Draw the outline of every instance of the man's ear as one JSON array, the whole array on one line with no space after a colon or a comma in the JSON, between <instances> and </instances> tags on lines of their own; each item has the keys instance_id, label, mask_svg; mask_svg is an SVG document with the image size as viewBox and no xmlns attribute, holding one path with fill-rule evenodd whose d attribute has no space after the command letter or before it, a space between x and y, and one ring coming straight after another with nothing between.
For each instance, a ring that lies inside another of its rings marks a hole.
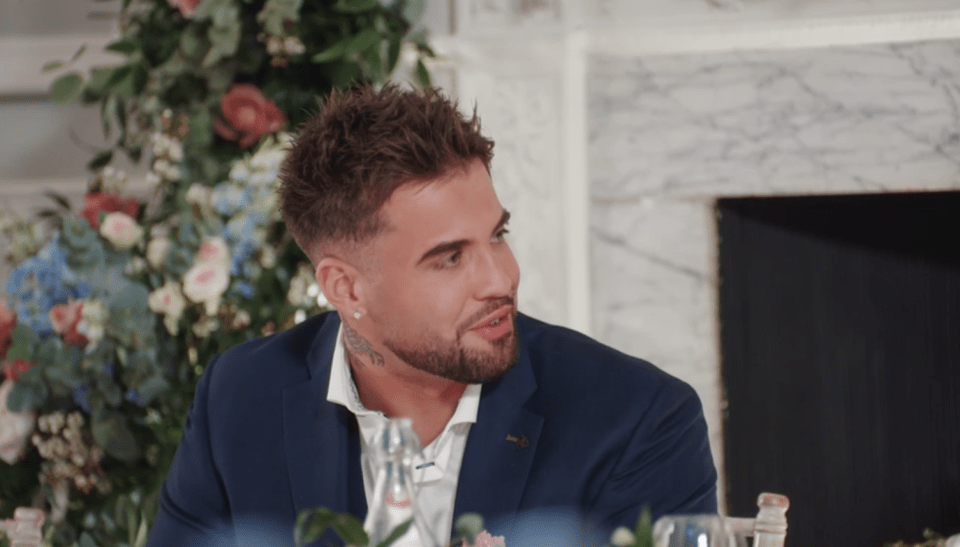
<instances>
[{"instance_id":1,"label":"man's ear","mask_svg":"<svg viewBox=\"0 0 960 547\"><path fill-rule=\"evenodd\" d=\"M341 316L351 314L363 306L362 298L363 294L362 283L360 272L350 264L336 257L328 256L323 258L318 262L315 272L316 279L327 301L340 312Z\"/></svg>"}]
</instances>

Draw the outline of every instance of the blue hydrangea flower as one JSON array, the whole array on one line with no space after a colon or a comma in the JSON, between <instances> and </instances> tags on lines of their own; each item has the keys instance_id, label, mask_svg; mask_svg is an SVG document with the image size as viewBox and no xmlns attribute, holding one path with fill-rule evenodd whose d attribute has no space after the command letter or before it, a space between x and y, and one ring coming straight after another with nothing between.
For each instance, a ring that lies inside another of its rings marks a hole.
<instances>
[{"instance_id":1,"label":"blue hydrangea flower","mask_svg":"<svg viewBox=\"0 0 960 547\"><path fill-rule=\"evenodd\" d=\"M17 313L20 321L29 326L40 335L47 335L53 332L53 326L49 316L50 309L56 305L66 303L72 299L84 299L90 296L91 286L66 265L66 255L58 244L59 236L54 236L37 255L23 262L13 271L6 287L10 305Z\"/></svg>"},{"instance_id":2,"label":"blue hydrangea flower","mask_svg":"<svg viewBox=\"0 0 960 547\"><path fill-rule=\"evenodd\" d=\"M231 183L221 183L213 188L211 196L212 204L213 208L220 214L226 216L232 215L241 209L248 206L252 197L250 193L244 189L242 189Z\"/></svg>"},{"instance_id":3,"label":"blue hydrangea flower","mask_svg":"<svg viewBox=\"0 0 960 547\"><path fill-rule=\"evenodd\" d=\"M237 289L244 298L252 298L254 294L254 290L253 286L249 283L245 281L239 281L237 284Z\"/></svg>"}]
</instances>

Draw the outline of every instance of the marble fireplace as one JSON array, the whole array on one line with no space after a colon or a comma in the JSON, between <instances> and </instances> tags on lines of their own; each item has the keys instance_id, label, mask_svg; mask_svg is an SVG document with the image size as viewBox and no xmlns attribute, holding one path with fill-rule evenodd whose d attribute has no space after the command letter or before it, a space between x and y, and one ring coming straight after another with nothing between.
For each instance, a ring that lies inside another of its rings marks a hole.
<instances>
[{"instance_id":1,"label":"marble fireplace","mask_svg":"<svg viewBox=\"0 0 960 547\"><path fill-rule=\"evenodd\" d=\"M825 40L809 40L793 26L781 38L774 25L735 46L702 47L696 27L677 34L642 22L636 31L623 22L611 25L614 30L568 23L570 3L543 1L527 23L510 20L508 11L461 10L459 34L444 46L454 61L452 84L468 108L476 101L485 126L497 142L493 176L505 205L515 212L513 244L522 268L521 307L535 315L585 331L616 348L651 361L695 386L704 405L714 456L721 474L721 509L725 506L723 431L726 396L720 373L716 200L724 197L919 192L960 188L960 40L960 29L954 27L937 39L921 39L927 31L899 33L891 41L863 36L863 26L848 25L859 37L849 41L843 24L830 26ZM506 3L463 2L468 7Z\"/></svg>"}]
</instances>

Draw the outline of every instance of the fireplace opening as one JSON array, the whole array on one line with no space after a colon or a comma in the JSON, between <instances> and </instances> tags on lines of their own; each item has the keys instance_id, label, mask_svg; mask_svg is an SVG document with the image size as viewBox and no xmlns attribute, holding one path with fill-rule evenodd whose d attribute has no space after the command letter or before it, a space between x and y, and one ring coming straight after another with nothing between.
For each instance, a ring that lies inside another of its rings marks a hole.
<instances>
[{"instance_id":1,"label":"fireplace opening","mask_svg":"<svg viewBox=\"0 0 960 547\"><path fill-rule=\"evenodd\" d=\"M757 494L767 490L791 497L787 546L836 545L879 547L895 541L922 542L925 528L946 535L960 533L960 191L932 193L718 199L720 337L725 398L724 436L728 514L739 516L755 514Z\"/></svg>"}]
</instances>

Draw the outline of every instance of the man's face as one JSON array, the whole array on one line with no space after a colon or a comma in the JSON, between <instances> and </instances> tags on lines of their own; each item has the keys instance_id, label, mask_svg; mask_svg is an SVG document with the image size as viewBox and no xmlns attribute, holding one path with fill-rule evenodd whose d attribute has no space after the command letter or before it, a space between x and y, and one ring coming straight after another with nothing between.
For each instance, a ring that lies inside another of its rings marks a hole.
<instances>
[{"instance_id":1,"label":"man's face","mask_svg":"<svg viewBox=\"0 0 960 547\"><path fill-rule=\"evenodd\" d=\"M382 210L388 228L369 246L373 257L369 288L372 294L365 299L370 329L364 333L413 368L463 383L479 383L500 377L518 360L519 348L516 327L516 297L519 278L519 267L504 237L509 216L498 201L489 174L481 161L475 159L463 170L457 170L437 181L402 186L391 197Z\"/></svg>"}]
</instances>

